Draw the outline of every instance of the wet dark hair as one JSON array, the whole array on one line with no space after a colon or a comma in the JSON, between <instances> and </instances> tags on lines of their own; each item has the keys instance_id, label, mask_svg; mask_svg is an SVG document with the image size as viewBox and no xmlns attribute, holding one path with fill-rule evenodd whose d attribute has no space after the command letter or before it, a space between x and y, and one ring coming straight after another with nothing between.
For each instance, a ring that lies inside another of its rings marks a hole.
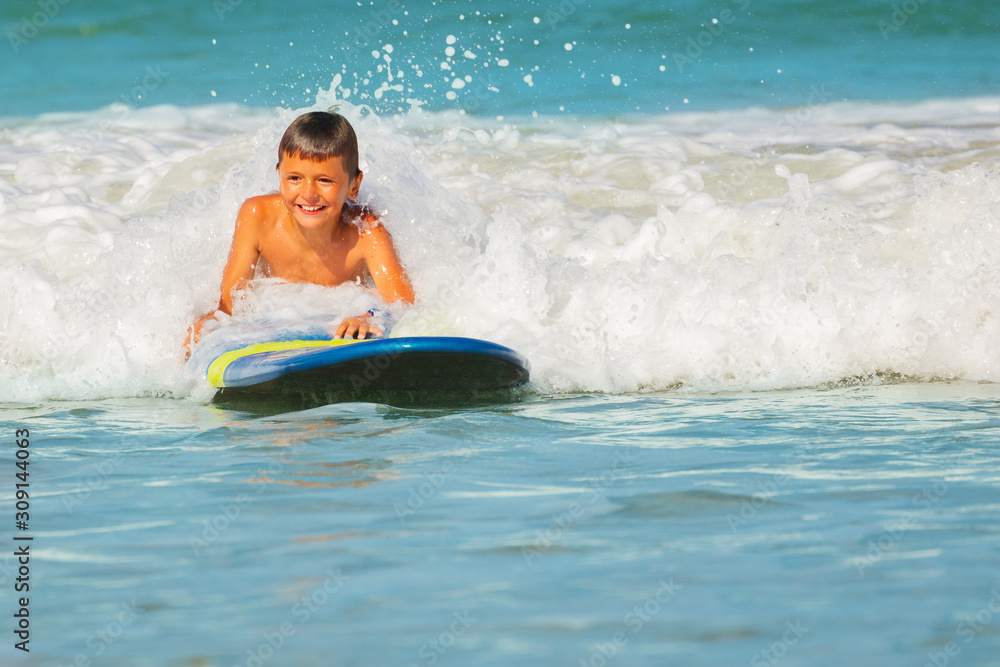
<instances>
[{"instance_id":1,"label":"wet dark hair","mask_svg":"<svg viewBox=\"0 0 1000 667\"><path fill-rule=\"evenodd\" d=\"M295 119L286 130L280 142L278 150L278 164L285 155L318 162L340 156L345 171L353 181L359 173L358 162L358 143L356 133L347 119L336 113L317 111L304 114Z\"/></svg>"}]
</instances>

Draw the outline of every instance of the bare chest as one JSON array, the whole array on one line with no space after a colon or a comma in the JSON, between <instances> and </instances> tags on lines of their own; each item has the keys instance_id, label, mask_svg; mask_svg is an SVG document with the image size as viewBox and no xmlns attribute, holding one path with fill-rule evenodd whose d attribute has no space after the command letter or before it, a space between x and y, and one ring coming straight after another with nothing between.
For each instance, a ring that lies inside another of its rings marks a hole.
<instances>
[{"instance_id":1,"label":"bare chest","mask_svg":"<svg viewBox=\"0 0 1000 667\"><path fill-rule=\"evenodd\" d=\"M362 277L364 267L363 258L356 248L356 243L350 243L350 239L341 238L327 244L312 245L278 228L263 236L260 245L260 256L264 261L263 267L265 275L293 282L306 282L329 286L335 286L348 281L354 282L358 277Z\"/></svg>"}]
</instances>

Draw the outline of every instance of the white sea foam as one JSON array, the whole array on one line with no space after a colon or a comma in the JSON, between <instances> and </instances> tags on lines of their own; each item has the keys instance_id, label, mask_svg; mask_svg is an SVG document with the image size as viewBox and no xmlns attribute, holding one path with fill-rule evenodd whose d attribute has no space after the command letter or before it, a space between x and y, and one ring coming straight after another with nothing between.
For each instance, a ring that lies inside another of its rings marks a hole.
<instances>
[{"instance_id":1,"label":"white sea foam","mask_svg":"<svg viewBox=\"0 0 1000 667\"><path fill-rule=\"evenodd\" d=\"M802 109L734 111L612 119L551 117L499 120L413 112L381 118L342 101L362 140L363 195L382 211L417 290L418 304L401 315L395 333L467 335L505 343L530 357L534 380L543 391L632 391L672 387L769 389L893 375L997 381L1000 376L998 269L993 258L1000 243L1000 98L906 104L824 104L821 92ZM178 353L186 325L214 306L238 205L247 197L275 189L276 142L298 110L265 111L216 105L207 107L107 108L96 112L0 120L0 401L150 395L201 396L183 372ZM245 302L234 321L347 315L367 298L353 286L330 289L266 285ZM315 108L336 102L324 91Z\"/></svg>"}]
</instances>

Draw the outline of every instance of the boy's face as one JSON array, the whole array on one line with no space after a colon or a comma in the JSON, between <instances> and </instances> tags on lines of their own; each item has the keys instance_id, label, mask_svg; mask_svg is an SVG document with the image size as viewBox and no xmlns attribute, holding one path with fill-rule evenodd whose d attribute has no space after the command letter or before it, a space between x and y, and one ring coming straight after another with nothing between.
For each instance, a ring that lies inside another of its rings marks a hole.
<instances>
[{"instance_id":1,"label":"boy's face","mask_svg":"<svg viewBox=\"0 0 1000 667\"><path fill-rule=\"evenodd\" d=\"M277 166L281 193L285 204L295 221L302 226L309 228L321 227L338 221L345 200L357 198L362 178L361 173L352 181L344 169L342 158L336 157L321 161L308 160L285 154Z\"/></svg>"}]
</instances>

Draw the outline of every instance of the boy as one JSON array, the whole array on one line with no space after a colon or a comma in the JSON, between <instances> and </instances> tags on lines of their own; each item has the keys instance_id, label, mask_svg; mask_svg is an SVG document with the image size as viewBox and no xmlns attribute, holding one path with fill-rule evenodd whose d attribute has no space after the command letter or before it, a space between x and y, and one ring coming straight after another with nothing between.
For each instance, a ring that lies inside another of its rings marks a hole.
<instances>
[{"instance_id":1,"label":"boy","mask_svg":"<svg viewBox=\"0 0 1000 667\"><path fill-rule=\"evenodd\" d=\"M351 201L357 198L363 174L358 167L358 150L356 134L348 121L337 113L311 112L298 117L286 130L279 145L277 168L280 192L250 198L244 202L238 214L231 248L223 275L218 310L231 315L234 291L241 289L254 277L259 261L264 275L292 282L308 282L332 287L370 275L379 294L385 302L402 301L413 304L414 292L395 251L391 237L373 212ZM381 331L369 322L369 315L345 318L336 329L335 336L364 339L368 334L381 335ZM215 312L196 320L189 331L187 350L199 340L203 325L215 319Z\"/></svg>"}]
</instances>

